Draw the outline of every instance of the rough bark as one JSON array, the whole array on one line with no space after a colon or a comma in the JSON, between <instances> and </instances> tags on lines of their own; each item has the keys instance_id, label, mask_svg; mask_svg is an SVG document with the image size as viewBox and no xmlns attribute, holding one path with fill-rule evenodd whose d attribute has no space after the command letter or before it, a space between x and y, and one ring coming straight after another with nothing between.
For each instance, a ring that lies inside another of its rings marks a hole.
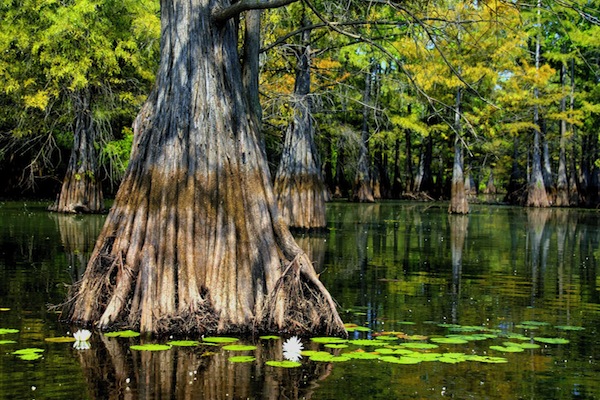
<instances>
[{"instance_id":1,"label":"rough bark","mask_svg":"<svg viewBox=\"0 0 600 400\"><path fill-rule=\"evenodd\" d=\"M532 152L531 169L531 173L528 180L527 193L527 200L526 205L530 207L549 207L550 205L545 188L542 170L541 153L541 133L537 127L534 131L534 139Z\"/></svg>"},{"instance_id":2,"label":"rough bark","mask_svg":"<svg viewBox=\"0 0 600 400\"><path fill-rule=\"evenodd\" d=\"M305 29L302 34L302 42L296 55L297 59L295 85L294 92L291 99L293 114L292 120L287 130L279 166L275 179L275 191L280 211L284 221L294 228L305 229L320 229L326 227L325 205L326 201L326 190L323 180L320 160L314 138L315 132L312 117L310 84L311 78L310 66L311 60L310 29ZM309 20L303 19L302 26L309 26Z\"/></svg>"},{"instance_id":3,"label":"rough bark","mask_svg":"<svg viewBox=\"0 0 600 400\"><path fill-rule=\"evenodd\" d=\"M331 297L318 278L309 259L296 243L278 212L259 129L244 95L235 21L214 22L210 12L221 7L219 1L210 0L162 1L161 8L161 60L155 87L134 123L135 138L130 163L82 280L75 288L67 308L68 318L75 323L94 324L102 330L117 326L155 333L223 333L268 331L304 334L319 332L344 335L344 329Z\"/></svg>"},{"instance_id":4,"label":"rough bark","mask_svg":"<svg viewBox=\"0 0 600 400\"><path fill-rule=\"evenodd\" d=\"M54 204L49 207L50 211L66 213L98 213L104 210L102 187L97 175L97 152L94 146L96 135L91 108L91 95L89 90L79 90L74 93L72 98L75 117L74 126L74 142L66 172L60 192Z\"/></svg>"}]
</instances>

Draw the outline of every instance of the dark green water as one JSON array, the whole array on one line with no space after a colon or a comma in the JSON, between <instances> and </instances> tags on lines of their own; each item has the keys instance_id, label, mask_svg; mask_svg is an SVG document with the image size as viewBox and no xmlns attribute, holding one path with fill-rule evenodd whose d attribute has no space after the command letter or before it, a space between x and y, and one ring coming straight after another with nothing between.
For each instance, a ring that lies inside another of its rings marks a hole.
<instances>
[{"instance_id":1,"label":"dark green water","mask_svg":"<svg viewBox=\"0 0 600 400\"><path fill-rule=\"evenodd\" d=\"M597 335L600 324L600 281L597 276L599 258L600 214L594 211L570 210L536 210L501 207L475 207L468 217L447 216L445 205L390 202L372 205L333 203L328 206L329 233L299 237L299 242L312 255L321 278L339 304L344 321L371 328L371 333L353 332L350 338L373 338L383 331L433 337L456 333L457 326L476 326L479 332L493 332L496 337L464 344L442 344L431 353L457 352L506 358L506 363L496 364L468 361L452 364L430 361L404 366L377 360L355 360L333 363L313 362L304 357L300 368L286 369L267 366L265 360L282 360L281 340L256 340L258 350L240 353L207 346L181 347L159 352L135 352L128 347L144 340L108 338L94 332L89 350L75 350L70 343L50 343L44 339L71 334L74 327L62 326L46 306L63 301L67 285L80 278L89 252L104 219L98 216L64 216L45 213L45 204L1 203L0 213L0 328L15 328L20 332L0 335L0 340L16 341L0 345L0 399L104 399L108 398L145 399L300 399L600 399L600 340ZM494 345L502 345L512 333L531 337L558 337L570 340L568 344L541 344L540 348L513 354L490 349ZM42 358L31 361L22 360L11 353L30 346L44 349ZM359 348L329 349L303 338L305 347L340 354ZM231 363L230 355L251 354L258 360L250 363ZM583 326L581 331L568 331L555 326ZM537 321L545 324L536 329L522 321Z\"/></svg>"}]
</instances>

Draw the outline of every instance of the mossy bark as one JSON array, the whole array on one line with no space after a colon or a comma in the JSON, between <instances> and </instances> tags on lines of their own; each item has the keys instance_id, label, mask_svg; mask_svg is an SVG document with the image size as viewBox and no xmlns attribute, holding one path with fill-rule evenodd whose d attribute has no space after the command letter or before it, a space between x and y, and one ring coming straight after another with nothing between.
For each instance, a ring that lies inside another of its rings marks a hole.
<instances>
[{"instance_id":1,"label":"mossy bark","mask_svg":"<svg viewBox=\"0 0 600 400\"><path fill-rule=\"evenodd\" d=\"M221 9L221 1L206 0L162 2L161 61L155 87L134 123L135 138L129 166L81 283L75 288L68 309L69 318L74 322L97 325L101 329L120 326L156 333L209 333L275 331L305 334L318 332L343 335L345 331L331 297L318 278L309 259L296 243L278 212L257 122L244 95L235 21L214 22L210 11Z\"/></svg>"}]
</instances>

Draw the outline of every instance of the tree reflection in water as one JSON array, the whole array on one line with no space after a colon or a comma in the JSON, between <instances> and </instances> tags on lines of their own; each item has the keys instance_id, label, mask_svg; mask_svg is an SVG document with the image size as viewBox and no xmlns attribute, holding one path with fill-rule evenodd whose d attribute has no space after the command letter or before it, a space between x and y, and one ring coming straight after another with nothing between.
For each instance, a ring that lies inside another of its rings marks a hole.
<instances>
[{"instance_id":1,"label":"tree reflection in water","mask_svg":"<svg viewBox=\"0 0 600 400\"><path fill-rule=\"evenodd\" d=\"M209 346L187 347L175 347L166 351L132 351L128 340L96 335L91 349L78 353L88 387L88 396L92 399L232 399L310 399L318 381L326 378L330 372L330 365L323 363L303 362L302 366L297 368L277 368L265 365L266 360L283 360L281 340L261 341L253 354L256 358L255 362L237 363L229 361L229 357L240 354Z\"/></svg>"}]
</instances>

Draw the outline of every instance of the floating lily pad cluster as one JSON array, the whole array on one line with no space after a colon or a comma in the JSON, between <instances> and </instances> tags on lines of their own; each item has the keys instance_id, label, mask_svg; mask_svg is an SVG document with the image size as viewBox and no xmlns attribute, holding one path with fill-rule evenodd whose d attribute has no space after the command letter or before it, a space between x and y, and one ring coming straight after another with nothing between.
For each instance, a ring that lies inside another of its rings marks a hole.
<instances>
[{"instance_id":1,"label":"floating lily pad cluster","mask_svg":"<svg viewBox=\"0 0 600 400\"><path fill-rule=\"evenodd\" d=\"M468 361L486 363L508 363L507 358L500 356L506 353L519 353L529 350L539 349L543 346L568 344L569 340L563 337L554 337L538 335L541 330L553 329L565 333L581 331L584 327L568 325L560 325L552 326L546 322L534 321L524 321L514 327L524 332L510 332L479 326L470 326L451 324L436 324L447 331L447 335L430 336L400 332L373 332L367 327L351 324L344 325L349 333L363 338L347 339L335 337L314 337L309 340L323 349L317 350L304 350L300 352L305 361L334 363L355 360L372 360L389 363L410 365L425 362L437 362L453 364ZM247 353L254 352L258 346L238 343L239 339L234 337L213 336L204 337L200 340L173 340L163 343L131 344L130 349L136 351L163 351L178 347L192 347L211 346L232 353L228 360L233 363L256 362L255 354L235 354L236 352ZM22 360L35 360L43 357L44 349L34 347L15 350L11 353ZM481 355L475 354L472 348L468 354L454 350L456 347L489 340L494 340ZM299 360L269 360L264 363L271 367L292 368L301 366L303 361ZM104 333L104 337L123 338L137 338L141 333L130 330ZM45 342L58 343L67 343L75 341L72 336L46 338ZM20 333L18 329L7 328L0 328L0 336ZM270 335L260 337L262 341L281 340L279 336ZM15 339L0 340L0 345L16 344ZM404 322L400 325L411 326L414 322ZM207 350L203 355L211 355L216 353ZM292 339L297 340L301 350L302 345L297 338Z\"/></svg>"}]
</instances>

